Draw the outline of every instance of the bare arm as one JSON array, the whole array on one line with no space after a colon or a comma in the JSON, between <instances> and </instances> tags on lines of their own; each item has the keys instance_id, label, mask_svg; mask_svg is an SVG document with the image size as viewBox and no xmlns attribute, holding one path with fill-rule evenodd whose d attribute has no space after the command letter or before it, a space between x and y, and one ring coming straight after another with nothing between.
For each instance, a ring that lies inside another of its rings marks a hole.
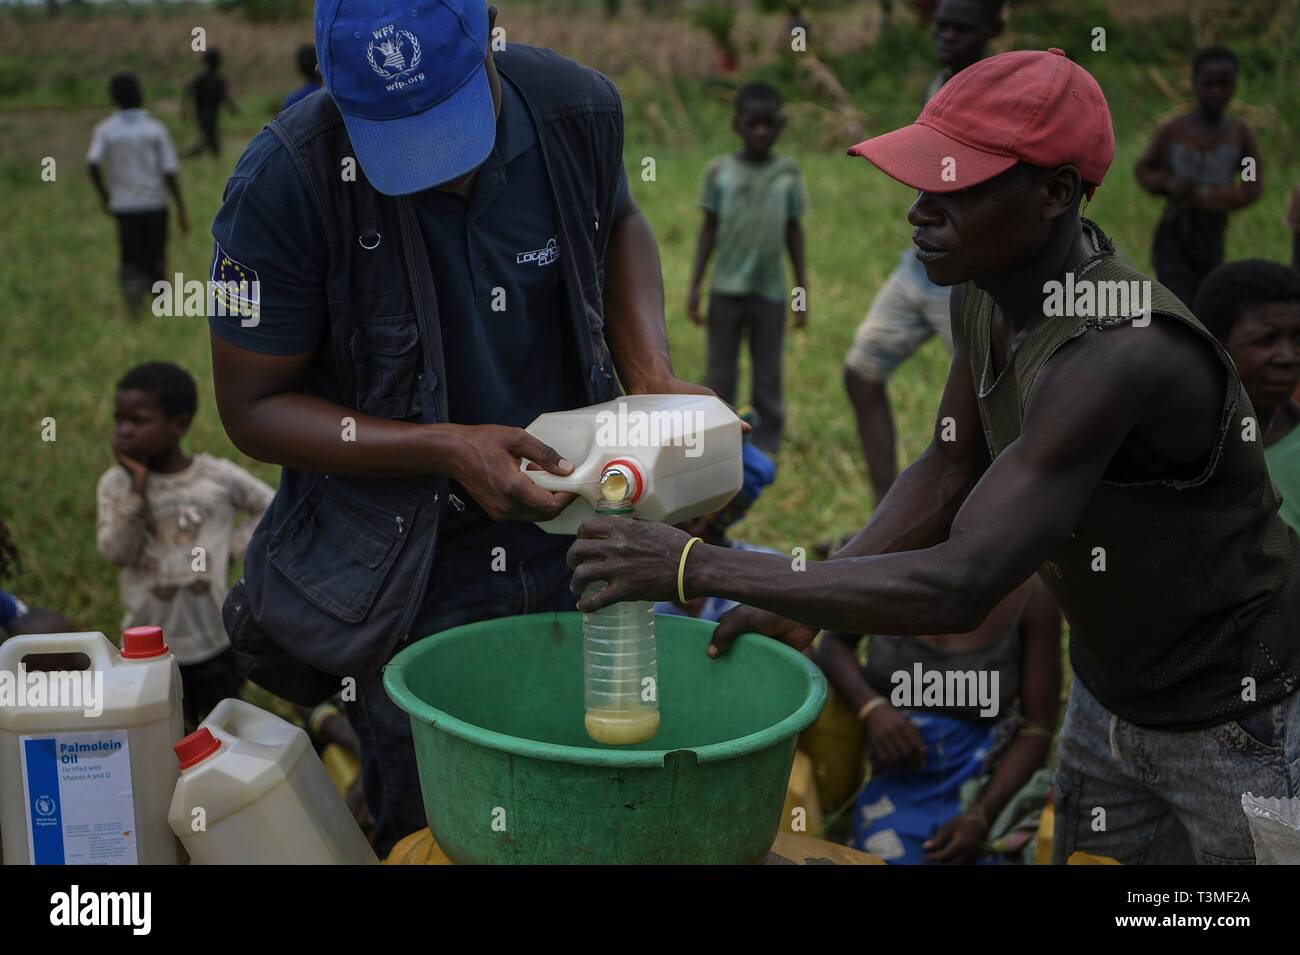
<instances>
[{"instance_id":1,"label":"bare arm","mask_svg":"<svg viewBox=\"0 0 1300 955\"><path fill-rule=\"evenodd\" d=\"M688 318L696 325L704 323L700 308L700 289L708 263L713 251L716 239L718 222L717 213L706 209L697 240L689 288L687 306Z\"/></svg>"},{"instance_id":2,"label":"bare arm","mask_svg":"<svg viewBox=\"0 0 1300 955\"><path fill-rule=\"evenodd\" d=\"M838 559L926 548L946 540L954 517L990 463L977 404L975 385L970 368L969 347L959 318L964 302L964 287L957 287L949 297L954 351L947 381L936 418L931 443L917 460L903 471L882 500L865 528L831 558ZM954 425L951 431L945 427L949 418Z\"/></svg>"},{"instance_id":3,"label":"bare arm","mask_svg":"<svg viewBox=\"0 0 1300 955\"><path fill-rule=\"evenodd\" d=\"M311 354L272 356L237 347L212 332L213 376L219 413L231 441L250 457L298 469L344 475L387 477L444 474L458 479L494 520L540 520L554 517L573 500L571 495L545 492L518 470L521 456L555 473L570 473L556 452L519 428L410 423L379 418L302 393ZM345 417L355 422L354 440L344 440Z\"/></svg>"},{"instance_id":4,"label":"bare arm","mask_svg":"<svg viewBox=\"0 0 1300 955\"><path fill-rule=\"evenodd\" d=\"M1156 133L1139 159L1134 170L1135 177L1141 188L1152 194L1164 196L1170 173L1165 164L1167 128L1163 125Z\"/></svg>"},{"instance_id":5,"label":"bare arm","mask_svg":"<svg viewBox=\"0 0 1300 955\"><path fill-rule=\"evenodd\" d=\"M858 635L826 633L818 644L818 661L828 680L835 690L855 712L860 712L863 706L877 695L871 688L862 673L857 656Z\"/></svg>"},{"instance_id":6,"label":"bare arm","mask_svg":"<svg viewBox=\"0 0 1300 955\"><path fill-rule=\"evenodd\" d=\"M734 561L721 558L721 548L695 546L688 564L689 593L716 593L822 629L907 634L966 632L976 628L1001 598L1034 572L1068 536L1109 463L1132 426L1150 383L1136 381L1121 352L1098 347L1085 336L1044 367L1029 400L1021 436L994 461L954 517L947 539L930 547L863 557L839 558L795 572L784 558L755 553L734 553Z\"/></svg>"},{"instance_id":7,"label":"bare arm","mask_svg":"<svg viewBox=\"0 0 1300 955\"><path fill-rule=\"evenodd\" d=\"M804 290L803 308L797 311L794 318L794 327L802 329L807 319L807 280L805 268L804 243L804 235L800 219L792 218L787 221L786 242L794 273L795 286Z\"/></svg>"},{"instance_id":8,"label":"bare arm","mask_svg":"<svg viewBox=\"0 0 1300 955\"><path fill-rule=\"evenodd\" d=\"M107 211L110 197L104 184L100 167L98 163L89 163L87 168L89 176L94 187L100 198L102 206Z\"/></svg>"},{"instance_id":9,"label":"bare arm","mask_svg":"<svg viewBox=\"0 0 1300 955\"><path fill-rule=\"evenodd\" d=\"M663 282L658 246L648 221L634 201L630 200L627 209L614 224L606 254L603 296L606 323L605 334L621 382L629 393L653 392L674 379L668 349L664 309Z\"/></svg>"},{"instance_id":10,"label":"bare arm","mask_svg":"<svg viewBox=\"0 0 1300 955\"><path fill-rule=\"evenodd\" d=\"M933 545L870 556L844 557L799 568L785 557L696 544L686 564L686 595L716 594L816 628L857 633L931 634L967 632L977 627L999 600L1032 574L1069 536L1119 447L1133 428L1143 429L1145 438L1175 436L1188 457L1208 455L1218 424L1211 409L1222 400L1221 369L1203 345L1172 322L1160 322L1141 332L1126 327L1075 339L1045 365L1028 400L1021 435L988 468L953 518L947 538ZM585 522L569 556L576 591L597 579L611 582L606 589L581 599L578 609L589 612L623 599L667 599L676 591L677 562L688 537L676 528L598 518ZM932 528L907 521L898 534L923 541ZM719 652L736 636L719 625L713 641ZM777 635L802 649L812 637L804 633ZM1115 332L1133 336L1127 347L1113 347ZM942 508L919 514L936 524ZM942 495L930 501L951 506Z\"/></svg>"},{"instance_id":11,"label":"bare arm","mask_svg":"<svg viewBox=\"0 0 1300 955\"><path fill-rule=\"evenodd\" d=\"M1058 718L1062 677L1061 668L1061 614L1053 598L1038 580L1032 580L1030 599L1020 626L1023 638L1022 651L1020 701L1024 725L999 762L993 776L979 800L985 818L991 822L1038 769L1046 764L1052 735Z\"/></svg>"},{"instance_id":12,"label":"bare arm","mask_svg":"<svg viewBox=\"0 0 1300 955\"><path fill-rule=\"evenodd\" d=\"M1248 126L1243 129L1243 158L1253 159L1253 177L1249 180L1235 181L1229 184L1212 186L1204 185L1197 187L1193 197L1197 208L1226 213L1239 210L1255 202L1262 195L1263 189L1259 147L1253 132Z\"/></svg>"},{"instance_id":13,"label":"bare arm","mask_svg":"<svg viewBox=\"0 0 1300 955\"><path fill-rule=\"evenodd\" d=\"M177 173L166 173L165 178L166 185L176 204L177 210L179 227L182 234L188 233L189 224L185 205L181 193Z\"/></svg>"}]
</instances>

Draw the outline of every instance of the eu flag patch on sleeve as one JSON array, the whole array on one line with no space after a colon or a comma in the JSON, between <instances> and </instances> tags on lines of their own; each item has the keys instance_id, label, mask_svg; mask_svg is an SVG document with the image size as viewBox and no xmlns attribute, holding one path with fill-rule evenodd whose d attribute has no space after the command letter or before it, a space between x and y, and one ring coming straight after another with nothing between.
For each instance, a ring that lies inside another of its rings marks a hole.
<instances>
[{"instance_id":1,"label":"eu flag patch on sleeve","mask_svg":"<svg viewBox=\"0 0 1300 955\"><path fill-rule=\"evenodd\" d=\"M213 262L210 286L212 297L213 314L220 316L238 316L244 328L256 325L260 318L260 282L257 270L240 263L217 244Z\"/></svg>"}]
</instances>

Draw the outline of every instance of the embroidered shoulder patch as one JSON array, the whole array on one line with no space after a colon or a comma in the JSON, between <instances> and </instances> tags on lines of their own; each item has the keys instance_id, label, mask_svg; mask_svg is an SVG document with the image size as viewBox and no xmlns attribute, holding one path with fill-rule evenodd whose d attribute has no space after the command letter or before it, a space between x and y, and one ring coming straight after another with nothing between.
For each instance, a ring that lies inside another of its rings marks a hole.
<instances>
[{"instance_id":1,"label":"embroidered shoulder patch","mask_svg":"<svg viewBox=\"0 0 1300 955\"><path fill-rule=\"evenodd\" d=\"M239 262L218 245L213 262L210 285L213 300L214 314L255 319L260 318L260 284L258 271Z\"/></svg>"}]
</instances>

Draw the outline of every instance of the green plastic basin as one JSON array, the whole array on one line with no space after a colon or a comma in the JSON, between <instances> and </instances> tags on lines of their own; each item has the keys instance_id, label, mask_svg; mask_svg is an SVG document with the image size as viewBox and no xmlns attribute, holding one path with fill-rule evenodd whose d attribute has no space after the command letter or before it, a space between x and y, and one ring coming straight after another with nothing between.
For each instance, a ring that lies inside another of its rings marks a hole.
<instances>
[{"instance_id":1,"label":"green plastic basin","mask_svg":"<svg viewBox=\"0 0 1300 955\"><path fill-rule=\"evenodd\" d=\"M776 641L754 635L742 636L724 658L712 661L705 652L714 624L681 617L656 617L661 727L656 737L637 745L617 747L593 743L584 729L582 616L571 612L509 617L457 627L423 639L398 654L384 670L384 684L391 698L410 715L426 814L439 845L456 863L740 863L762 861L777 834L798 733L815 721L825 699L825 678L807 658Z\"/></svg>"}]
</instances>

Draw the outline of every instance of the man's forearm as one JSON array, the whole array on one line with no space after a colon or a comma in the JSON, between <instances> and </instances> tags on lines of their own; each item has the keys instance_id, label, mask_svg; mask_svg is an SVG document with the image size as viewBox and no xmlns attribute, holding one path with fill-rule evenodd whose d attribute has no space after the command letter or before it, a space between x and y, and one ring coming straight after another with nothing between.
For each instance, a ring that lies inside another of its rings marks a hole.
<instances>
[{"instance_id":1,"label":"man's forearm","mask_svg":"<svg viewBox=\"0 0 1300 955\"><path fill-rule=\"evenodd\" d=\"M933 546L946 539L953 519L981 475L973 467L956 462L933 444L916 461L903 471L876 509L870 521L855 537L830 559L838 559L922 549Z\"/></svg>"},{"instance_id":2,"label":"man's forearm","mask_svg":"<svg viewBox=\"0 0 1300 955\"><path fill-rule=\"evenodd\" d=\"M1007 590L995 576L996 568L979 568L961 557L950 541L928 549L809 563L797 571L786 556L737 550L709 545L696 545L690 552L686 567L687 594L710 594L757 607L817 629L855 633L889 633L908 636L973 631Z\"/></svg>"},{"instance_id":3,"label":"man's forearm","mask_svg":"<svg viewBox=\"0 0 1300 955\"><path fill-rule=\"evenodd\" d=\"M652 390L656 383L672 377L664 314L663 280L656 240L645 216L638 209L617 220L607 248L604 290L605 334L621 381L629 392Z\"/></svg>"},{"instance_id":4,"label":"man's forearm","mask_svg":"<svg viewBox=\"0 0 1300 955\"><path fill-rule=\"evenodd\" d=\"M435 425L396 421L373 417L311 395L285 393L263 398L235 416L224 410L221 417L231 439L240 450L256 459L297 469L343 475L375 477L396 477L448 473L460 443L455 434L460 426L445 424Z\"/></svg>"}]
</instances>

